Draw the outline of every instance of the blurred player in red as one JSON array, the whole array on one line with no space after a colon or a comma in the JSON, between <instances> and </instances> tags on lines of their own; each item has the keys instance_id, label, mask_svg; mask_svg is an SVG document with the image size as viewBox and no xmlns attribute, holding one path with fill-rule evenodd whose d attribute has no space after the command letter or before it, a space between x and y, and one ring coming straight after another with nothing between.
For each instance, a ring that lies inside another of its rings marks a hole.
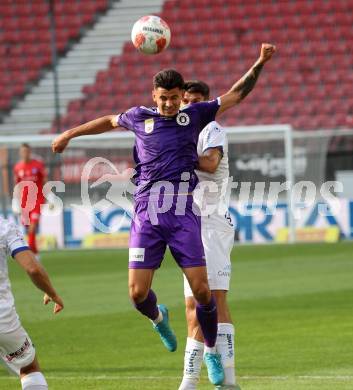
<instances>
[{"instance_id":1,"label":"blurred player in red","mask_svg":"<svg viewBox=\"0 0 353 390\"><path fill-rule=\"evenodd\" d=\"M27 229L29 247L36 256L38 255L38 251L36 243L36 234L40 219L41 209L41 205L45 203L45 198L43 192L43 187L47 180L47 173L43 161L31 157L31 146L25 143L21 145L19 152L21 160L14 166L14 179L15 185L13 204L13 211L16 213L21 214L21 222ZM24 186L18 186L21 182Z\"/></svg>"}]
</instances>

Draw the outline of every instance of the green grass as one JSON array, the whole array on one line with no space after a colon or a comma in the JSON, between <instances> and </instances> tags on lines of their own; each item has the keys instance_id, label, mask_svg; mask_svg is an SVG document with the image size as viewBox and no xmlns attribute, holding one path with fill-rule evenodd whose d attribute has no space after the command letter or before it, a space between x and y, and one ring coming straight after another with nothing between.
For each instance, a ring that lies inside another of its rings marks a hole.
<instances>
[{"instance_id":1,"label":"green grass","mask_svg":"<svg viewBox=\"0 0 353 390\"><path fill-rule=\"evenodd\" d=\"M296 390L305 389L336 390L353 388L353 317L352 313L353 291L353 243L307 245L239 246L233 250L233 275L229 301L236 326L237 373L243 390ZM42 294L34 289L18 266L11 264L10 271L17 309L25 327L35 342L40 362L51 389L129 389L160 390L177 389L182 372L184 346L186 331L183 302L182 276L180 271L168 255L161 268L155 275L154 288L160 301L167 304L171 313L171 322L178 336L179 348L175 354L165 351L149 322L132 309L127 292L127 250L114 251L65 251L43 254L43 262L66 303L65 311L54 317L49 309L41 305ZM0 371L0 389L20 389L19 384L4 371ZM199 389L211 389L204 369Z\"/></svg>"}]
</instances>

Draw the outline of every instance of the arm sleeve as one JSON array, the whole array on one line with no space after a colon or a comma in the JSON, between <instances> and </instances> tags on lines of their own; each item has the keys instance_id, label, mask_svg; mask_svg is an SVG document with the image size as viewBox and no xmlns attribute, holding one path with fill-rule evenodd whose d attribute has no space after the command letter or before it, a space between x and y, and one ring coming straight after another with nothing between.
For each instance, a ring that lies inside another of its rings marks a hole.
<instances>
[{"instance_id":1,"label":"arm sleeve","mask_svg":"<svg viewBox=\"0 0 353 390\"><path fill-rule=\"evenodd\" d=\"M127 111L123 113L118 114L117 117L117 123L118 125L134 132L135 116L135 112L136 114L137 107L132 107Z\"/></svg>"},{"instance_id":2,"label":"arm sleeve","mask_svg":"<svg viewBox=\"0 0 353 390\"><path fill-rule=\"evenodd\" d=\"M204 130L204 134L202 148L202 152L204 152L208 149L211 148L215 148L219 147L223 149L224 146L226 141L226 133L224 129L215 122L211 122L213 123L208 124Z\"/></svg>"},{"instance_id":3,"label":"arm sleeve","mask_svg":"<svg viewBox=\"0 0 353 390\"><path fill-rule=\"evenodd\" d=\"M218 110L219 110L220 106L220 98L207 102L202 102L193 104L196 106L199 112L200 116L201 129L202 129L209 123L214 121Z\"/></svg>"},{"instance_id":4,"label":"arm sleeve","mask_svg":"<svg viewBox=\"0 0 353 390\"><path fill-rule=\"evenodd\" d=\"M29 250L29 248L24 238L22 233L18 227L14 224L13 223L9 223L8 228L7 235L6 233L7 241L7 249L9 253L13 257L18 253L25 250Z\"/></svg>"}]
</instances>

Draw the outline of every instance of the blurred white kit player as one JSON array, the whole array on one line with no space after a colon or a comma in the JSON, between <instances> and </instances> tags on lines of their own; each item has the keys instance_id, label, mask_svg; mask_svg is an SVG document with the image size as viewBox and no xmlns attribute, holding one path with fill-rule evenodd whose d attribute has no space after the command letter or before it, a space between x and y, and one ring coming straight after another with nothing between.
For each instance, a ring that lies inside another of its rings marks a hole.
<instances>
[{"instance_id":1,"label":"blurred white kit player","mask_svg":"<svg viewBox=\"0 0 353 390\"><path fill-rule=\"evenodd\" d=\"M226 132L215 120L207 125L199 135L198 146L198 155L200 156L206 151L212 148L219 149L221 156L216 172L212 173L196 170L200 181L198 190L194 192L194 198L202 213L202 239L206 257L207 265L208 280L211 290L229 290L231 268L230 253L234 244L234 225L228 210L229 206L229 201L227 198L227 186L229 177L228 154L228 144ZM185 297L193 296L189 285L185 277L184 290ZM211 181L215 186L210 186Z\"/></svg>"},{"instance_id":2,"label":"blurred white kit player","mask_svg":"<svg viewBox=\"0 0 353 390\"><path fill-rule=\"evenodd\" d=\"M18 227L14 224L0 217L0 356L7 368L21 378L22 389L29 390L43 390L48 388L46 381L43 375L40 371L37 360L34 346L29 336L21 324L15 308L14 298L11 290L11 286L8 274L8 256L11 255L21 267L25 270L36 286L46 293L44 300L45 305L52 299L55 303L54 313L58 312L63 308L63 304L61 300L57 295L44 269L36 260L24 239L23 235Z\"/></svg>"},{"instance_id":3,"label":"blurred white kit player","mask_svg":"<svg viewBox=\"0 0 353 390\"><path fill-rule=\"evenodd\" d=\"M215 121L208 124L199 135L198 146L198 155L202 156L207 150L218 149L221 155L217 168L214 173L198 170L196 171L200 181L199 190L194 193L195 201L202 211L202 241L204 247L207 267L208 281L211 291L220 291L225 292L229 290L231 271L231 265L230 254L234 244L234 225L228 210L229 204L227 197L227 187L229 175L228 154L228 144L226 131ZM227 317L226 322L218 322L218 332L216 344L217 353L221 355L225 376L224 385L218 388L236 388L234 353L234 327ZM204 346L203 342L192 336L190 330L185 352L184 371L184 378L179 390L195 389L200 375ZM193 295L191 289L184 276L184 294L187 302ZM224 310L218 303L217 308L221 316ZM216 185L211 187L210 182Z\"/></svg>"}]
</instances>

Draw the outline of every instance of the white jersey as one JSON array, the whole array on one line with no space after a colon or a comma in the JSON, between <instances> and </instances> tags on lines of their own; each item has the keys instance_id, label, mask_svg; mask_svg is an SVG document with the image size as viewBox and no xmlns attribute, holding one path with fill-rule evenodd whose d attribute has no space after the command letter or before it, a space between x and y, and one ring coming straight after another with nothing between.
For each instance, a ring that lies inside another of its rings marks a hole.
<instances>
[{"instance_id":1,"label":"white jersey","mask_svg":"<svg viewBox=\"0 0 353 390\"><path fill-rule=\"evenodd\" d=\"M199 136L197 148L198 155L202 155L208 148L221 148L223 155L215 173L210 173L197 170L196 172L200 182L200 188L203 189L200 193L196 190L195 194L195 201L203 211L207 205L217 205L215 212L223 216L228 211L229 201L227 198L227 188L229 176L228 147L228 142L226 132L216 121L212 121L201 132ZM213 185L211 188L209 184Z\"/></svg>"},{"instance_id":2,"label":"white jersey","mask_svg":"<svg viewBox=\"0 0 353 390\"><path fill-rule=\"evenodd\" d=\"M12 294L10 281L8 275L8 267L7 260L10 254L13 258L17 252L29 249L19 228L13 223L0 217L0 333L11 332L19 326L19 320L15 309L13 293Z\"/></svg>"},{"instance_id":3,"label":"white jersey","mask_svg":"<svg viewBox=\"0 0 353 390\"><path fill-rule=\"evenodd\" d=\"M229 175L228 154L228 144L226 131L215 121L208 124L202 131L199 136L197 151L200 156L209 148L221 148L223 156L214 174L200 171L196 171L200 181L199 186L201 191L195 190L194 195L195 201L200 208L202 213L201 224L201 232L203 245L206 259L208 282L211 290L221 290L228 291L230 286L231 266L230 254L234 244L234 226L228 210L229 204L227 189ZM184 293L185 297L193 296L192 291L185 276L184 277ZM204 212L208 209L211 213Z\"/></svg>"}]
</instances>

